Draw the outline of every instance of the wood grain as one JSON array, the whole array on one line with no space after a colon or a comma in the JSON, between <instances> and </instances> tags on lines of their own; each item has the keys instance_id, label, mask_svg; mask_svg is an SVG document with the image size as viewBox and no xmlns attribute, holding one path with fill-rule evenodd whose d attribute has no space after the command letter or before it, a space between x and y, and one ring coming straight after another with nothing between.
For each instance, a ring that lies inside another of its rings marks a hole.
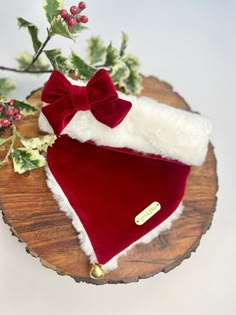
<instances>
[{"instance_id":1,"label":"wood grain","mask_svg":"<svg viewBox=\"0 0 236 315\"><path fill-rule=\"evenodd\" d=\"M184 259L190 257L191 253L198 247L201 237L209 228L211 224L216 205L217 178L216 169L216 160L213 147L210 143L206 161L202 167L192 167L191 173L188 179L186 192L184 197L185 209L182 216L174 222L171 229L164 232L151 243L143 245L137 245L124 256L119 259L119 268L108 274L101 280L94 280L89 277L90 266L87 258L80 248L76 233L69 219L60 211L49 190L46 185L44 169L40 169L20 175L13 172L11 161L0 170L0 204L5 222L9 225L13 233L18 239L26 244L26 250L32 255L39 258L44 266L52 269L61 275L69 275L78 282L83 281L96 284L113 283L127 283L150 277L160 272L167 272L179 265ZM184 99L174 91L170 85L153 77L143 77L143 95L147 96L175 107L190 110ZM37 117L23 120L18 126L21 133L28 137L36 136L40 133L37 126ZM38 89L31 94L28 99L34 105L41 106L40 98L42 90ZM0 157L4 155L5 148L1 146Z\"/></svg>"}]
</instances>

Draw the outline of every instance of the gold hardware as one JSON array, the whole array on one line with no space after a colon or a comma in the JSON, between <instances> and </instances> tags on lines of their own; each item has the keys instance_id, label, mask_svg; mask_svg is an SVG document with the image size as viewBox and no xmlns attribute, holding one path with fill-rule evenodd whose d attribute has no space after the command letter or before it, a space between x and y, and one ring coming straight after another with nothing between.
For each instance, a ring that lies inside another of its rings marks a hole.
<instances>
[{"instance_id":1,"label":"gold hardware","mask_svg":"<svg viewBox=\"0 0 236 315\"><path fill-rule=\"evenodd\" d=\"M147 221L155 214L161 209L161 204L156 201L152 203L141 212L135 217L135 223L138 225L142 225Z\"/></svg>"},{"instance_id":2,"label":"gold hardware","mask_svg":"<svg viewBox=\"0 0 236 315\"><path fill-rule=\"evenodd\" d=\"M90 277L97 280L98 279L100 279L104 277L104 272L102 268L102 265L98 264L93 264L90 271Z\"/></svg>"}]
</instances>

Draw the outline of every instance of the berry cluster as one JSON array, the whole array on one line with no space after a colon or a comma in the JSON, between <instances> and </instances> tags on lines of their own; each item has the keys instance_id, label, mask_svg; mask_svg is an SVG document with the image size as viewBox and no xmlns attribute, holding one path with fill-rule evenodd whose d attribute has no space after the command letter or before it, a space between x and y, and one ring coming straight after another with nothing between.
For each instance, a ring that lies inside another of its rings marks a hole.
<instances>
[{"instance_id":1,"label":"berry cluster","mask_svg":"<svg viewBox=\"0 0 236 315\"><path fill-rule=\"evenodd\" d=\"M79 6L71 6L70 10L70 14L69 12L66 11L68 10L63 9L60 11L60 15L65 21L69 27L73 27L77 24L82 23L87 23L88 21L88 17L80 14L86 7L86 4L83 2L81 2L77 5Z\"/></svg>"},{"instance_id":2,"label":"berry cluster","mask_svg":"<svg viewBox=\"0 0 236 315\"><path fill-rule=\"evenodd\" d=\"M15 107L15 102L13 99L8 102L0 102L0 128L3 127L8 127L11 125L13 121L17 121L21 120L23 116L22 115L19 109Z\"/></svg>"}]
</instances>

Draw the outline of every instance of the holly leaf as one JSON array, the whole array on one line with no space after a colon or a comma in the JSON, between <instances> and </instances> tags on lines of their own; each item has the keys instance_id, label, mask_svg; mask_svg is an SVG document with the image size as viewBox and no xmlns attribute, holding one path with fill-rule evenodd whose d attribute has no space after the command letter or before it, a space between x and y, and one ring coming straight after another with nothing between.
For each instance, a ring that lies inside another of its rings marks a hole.
<instances>
[{"instance_id":1,"label":"holly leaf","mask_svg":"<svg viewBox=\"0 0 236 315\"><path fill-rule=\"evenodd\" d=\"M0 146L4 145L8 140L9 139L0 138Z\"/></svg>"},{"instance_id":2,"label":"holly leaf","mask_svg":"<svg viewBox=\"0 0 236 315\"><path fill-rule=\"evenodd\" d=\"M110 43L107 48L106 51L106 55L105 66L115 66L118 62L119 64L119 61L120 57L117 49L112 46L112 43Z\"/></svg>"},{"instance_id":3,"label":"holly leaf","mask_svg":"<svg viewBox=\"0 0 236 315\"><path fill-rule=\"evenodd\" d=\"M122 83L121 87L122 87L126 90L124 91L128 94L135 95L141 94L140 93L142 89L141 80L142 82L141 75L140 77L139 73L131 72L128 78Z\"/></svg>"},{"instance_id":4,"label":"holly leaf","mask_svg":"<svg viewBox=\"0 0 236 315\"><path fill-rule=\"evenodd\" d=\"M33 59L33 55L28 52L22 52L17 58L17 62L18 62L17 66L19 70L24 70L28 68L30 66ZM32 70L36 70L41 71L48 70L49 68L49 64L45 62L40 58L38 58L36 62L32 65L30 69Z\"/></svg>"},{"instance_id":5,"label":"holly leaf","mask_svg":"<svg viewBox=\"0 0 236 315\"><path fill-rule=\"evenodd\" d=\"M14 171L20 174L22 174L27 171L35 169L42 167L46 165L46 160L44 156L40 155L40 154L38 150L34 150L30 148L18 148L14 150L12 154Z\"/></svg>"},{"instance_id":6,"label":"holly leaf","mask_svg":"<svg viewBox=\"0 0 236 315\"><path fill-rule=\"evenodd\" d=\"M50 34L52 35L56 34L70 39L74 39L73 34L70 32L68 27L66 23L62 19L59 15L52 20L51 25Z\"/></svg>"},{"instance_id":7,"label":"holly leaf","mask_svg":"<svg viewBox=\"0 0 236 315\"><path fill-rule=\"evenodd\" d=\"M121 56L119 57L123 57L125 53L126 47L127 49L128 35L124 32L122 32L122 41L119 55Z\"/></svg>"},{"instance_id":8,"label":"holly leaf","mask_svg":"<svg viewBox=\"0 0 236 315\"><path fill-rule=\"evenodd\" d=\"M15 90L16 87L15 82L16 81L6 78L0 78L0 95L6 95ZM2 98L1 99L2 101Z\"/></svg>"},{"instance_id":9,"label":"holly leaf","mask_svg":"<svg viewBox=\"0 0 236 315\"><path fill-rule=\"evenodd\" d=\"M5 103L9 101L10 100L9 97L4 96L0 94L0 103ZM0 80L1 82L1 78ZM0 84L1 84L1 83L0 82Z\"/></svg>"},{"instance_id":10,"label":"holly leaf","mask_svg":"<svg viewBox=\"0 0 236 315\"><path fill-rule=\"evenodd\" d=\"M70 67L67 61L67 58L62 55L61 50L62 49L54 49L50 50L46 50L44 51L47 57L51 63L53 68L58 70L64 73L67 73L70 69Z\"/></svg>"},{"instance_id":11,"label":"holly leaf","mask_svg":"<svg viewBox=\"0 0 236 315\"><path fill-rule=\"evenodd\" d=\"M18 17L17 19L19 28L23 28L21 27L27 28L31 37L32 43L33 43L34 51L37 52L41 46L42 44L38 37L38 31L39 31L36 25L33 24L22 18Z\"/></svg>"},{"instance_id":12,"label":"holly leaf","mask_svg":"<svg viewBox=\"0 0 236 315\"><path fill-rule=\"evenodd\" d=\"M70 28L70 32L76 36L78 35L78 33L88 28L81 23L79 23L74 26Z\"/></svg>"},{"instance_id":13,"label":"holly leaf","mask_svg":"<svg viewBox=\"0 0 236 315\"><path fill-rule=\"evenodd\" d=\"M126 64L122 61L121 60L112 68L111 77L115 85L122 87L123 82L129 77L130 73L129 69Z\"/></svg>"},{"instance_id":14,"label":"holly leaf","mask_svg":"<svg viewBox=\"0 0 236 315\"><path fill-rule=\"evenodd\" d=\"M48 147L52 145L56 139L56 136L52 135L45 135L41 136L32 138L22 138L21 141L23 145L27 148L36 149L41 152L41 151L46 152Z\"/></svg>"},{"instance_id":15,"label":"holly leaf","mask_svg":"<svg viewBox=\"0 0 236 315\"><path fill-rule=\"evenodd\" d=\"M49 23L51 24L54 18L58 16L61 8L64 6L64 2L61 0L44 0L43 7L45 14Z\"/></svg>"},{"instance_id":16,"label":"holly leaf","mask_svg":"<svg viewBox=\"0 0 236 315\"><path fill-rule=\"evenodd\" d=\"M126 65L128 68L130 73L128 77L122 82L121 83L120 87L122 87L124 88L126 93L135 95L140 94L140 93L142 89L141 83L142 79L139 73L139 68L140 64L138 59L135 57L131 55L125 56L127 57L122 58L122 60Z\"/></svg>"},{"instance_id":17,"label":"holly leaf","mask_svg":"<svg viewBox=\"0 0 236 315\"><path fill-rule=\"evenodd\" d=\"M97 70L96 68L89 65L75 53L73 51L70 58L73 70L75 73L75 75L79 76L81 80L82 79L89 80Z\"/></svg>"},{"instance_id":18,"label":"holly leaf","mask_svg":"<svg viewBox=\"0 0 236 315\"><path fill-rule=\"evenodd\" d=\"M31 54L28 52L23 52L17 57L16 61L17 59L18 64L17 66L19 70L25 70L31 63L33 58L32 54Z\"/></svg>"},{"instance_id":19,"label":"holly leaf","mask_svg":"<svg viewBox=\"0 0 236 315\"><path fill-rule=\"evenodd\" d=\"M122 58L123 62L125 62L127 66L128 66L130 70L135 71L139 71L140 63L137 57L136 57L132 55L129 55Z\"/></svg>"},{"instance_id":20,"label":"holly leaf","mask_svg":"<svg viewBox=\"0 0 236 315\"><path fill-rule=\"evenodd\" d=\"M36 114L39 110L35 107L25 102L19 101L20 100L15 100L15 107L18 108L23 116L28 116Z\"/></svg>"},{"instance_id":21,"label":"holly leaf","mask_svg":"<svg viewBox=\"0 0 236 315\"><path fill-rule=\"evenodd\" d=\"M87 51L88 59L90 64L95 64L101 62L101 64L104 60L106 51L106 48L100 36L93 36L95 37L91 37L88 41Z\"/></svg>"}]
</instances>

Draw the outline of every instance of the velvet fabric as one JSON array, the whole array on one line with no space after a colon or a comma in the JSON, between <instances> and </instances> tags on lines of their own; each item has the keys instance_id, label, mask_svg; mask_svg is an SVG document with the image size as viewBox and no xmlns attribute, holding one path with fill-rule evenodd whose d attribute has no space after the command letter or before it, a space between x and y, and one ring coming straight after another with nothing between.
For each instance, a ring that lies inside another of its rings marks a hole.
<instances>
[{"instance_id":1,"label":"velvet fabric","mask_svg":"<svg viewBox=\"0 0 236 315\"><path fill-rule=\"evenodd\" d=\"M47 149L48 167L67 198L70 204L77 214L87 233L99 263L105 264L136 241L166 220L176 209L182 200L185 189L187 177L190 170L190 166L154 155L145 155L126 148L117 149L97 146L92 143L82 143L67 136L60 136L51 147ZM161 203L161 210L141 226L135 225L134 217L154 201Z\"/></svg>"},{"instance_id":2,"label":"velvet fabric","mask_svg":"<svg viewBox=\"0 0 236 315\"><path fill-rule=\"evenodd\" d=\"M100 122L112 128L113 128L120 124L127 114L132 106L131 102L119 98L114 85L107 71L103 69L99 69L93 76L88 83L86 87L82 86L73 85L67 80L63 74L56 70L51 75L44 88L42 95L42 101L50 104L43 107L42 111L52 127L56 135L60 135L61 133L74 116L77 111L83 111L90 110L96 119Z\"/></svg>"}]
</instances>

